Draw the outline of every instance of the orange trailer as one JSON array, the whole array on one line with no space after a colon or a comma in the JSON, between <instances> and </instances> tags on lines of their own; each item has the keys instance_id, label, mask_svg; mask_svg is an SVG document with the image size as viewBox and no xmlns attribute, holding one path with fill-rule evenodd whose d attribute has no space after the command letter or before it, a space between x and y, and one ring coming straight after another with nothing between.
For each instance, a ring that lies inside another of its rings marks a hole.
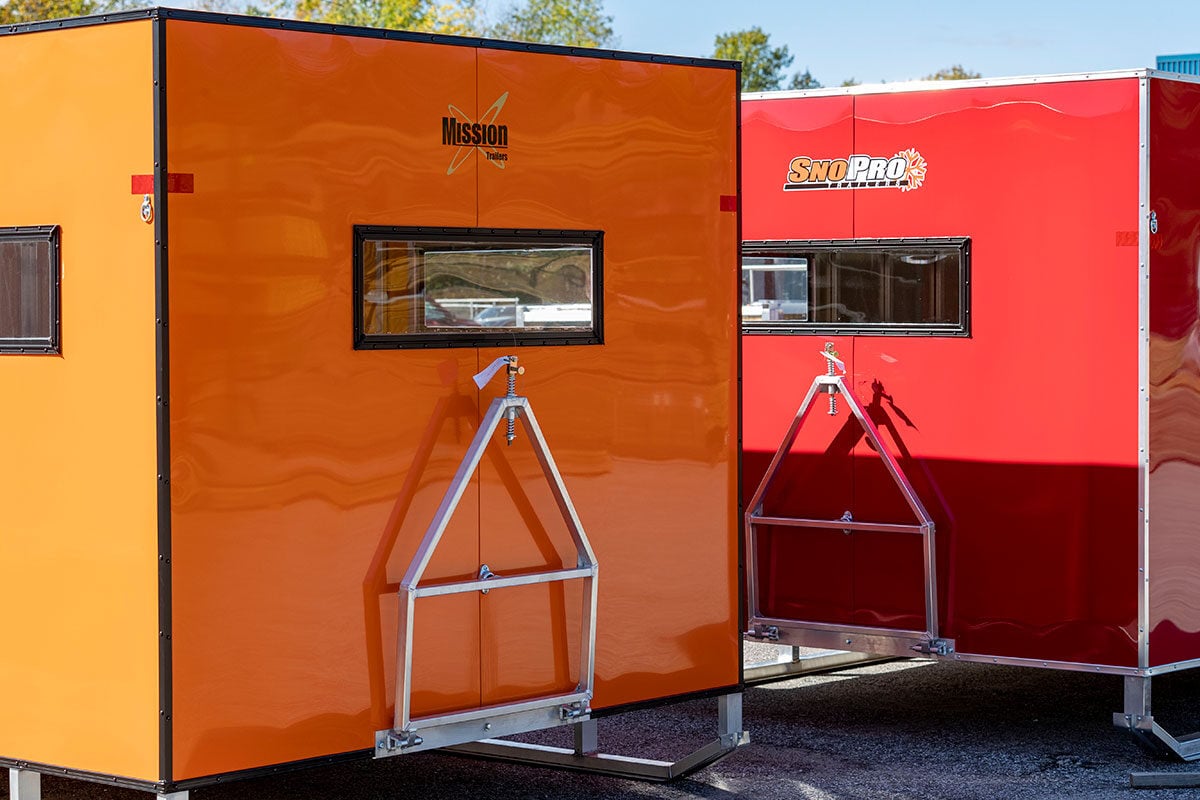
<instances>
[{"instance_id":1,"label":"orange trailer","mask_svg":"<svg viewBox=\"0 0 1200 800\"><path fill-rule=\"evenodd\" d=\"M0 601L21 642L0 652L0 754L16 797L36 797L39 773L51 770L167 794L283 766L410 752L558 725L576 725L576 750L532 757L586 767L598 716L672 698L720 696L719 738L686 763L641 769L663 777L722 755L741 742L738 544L738 77L736 64L157 9L5 28L0 34L0 143L8 158L0 193L0 370L4 452L0 490ZM83 720L89 735L64 735L64 720Z\"/></svg>"}]
</instances>

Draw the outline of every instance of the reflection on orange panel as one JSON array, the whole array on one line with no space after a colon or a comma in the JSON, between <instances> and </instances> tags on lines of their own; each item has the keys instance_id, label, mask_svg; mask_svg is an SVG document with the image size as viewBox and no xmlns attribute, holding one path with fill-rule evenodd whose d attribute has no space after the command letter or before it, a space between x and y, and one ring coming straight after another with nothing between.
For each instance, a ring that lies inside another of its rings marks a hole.
<instances>
[{"instance_id":1,"label":"reflection on orange panel","mask_svg":"<svg viewBox=\"0 0 1200 800\"><path fill-rule=\"evenodd\" d=\"M736 489L736 214L721 211L721 197L736 194L736 119L731 103L737 76L729 71L481 50L478 101L480 111L507 92L503 113L511 133L504 168L479 160L479 224L486 227L554 227L604 230L604 346L525 349L518 353L528 370L518 388L532 403L600 563L595 707L603 707L733 684L738 676ZM481 531L485 560L515 551L532 560L542 555L528 551L529 531L517 514L507 514ZM503 474L485 460L481 476L484 513L508 497ZM519 686L520 677L501 663L485 683L499 687ZM530 595L525 613L545 615L545 600ZM506 351L481 350L482 364ZM529 648L543 634L527 630ZM647 615L653 618L654 635L647 635Z\"/></svg>"},{"instance_id":2,"label":"reflection on orange panel","mask_svg":"<svg viewBox=\"0 0 1200 800\"><path fill-rule=\"evenodd\" d=\"M0 355L0 433L4 454L0 462L0 601L10 633L0 663L0 759L32 761L152 781L158 779L158 643L155 398L154 231L139 218L140 198L129 195L130 175L151 172L153 160L152 51L150 22L138 22L7 36L0 41L0 148L6 157L0 189L0 226L60 225L62 282L62 353L57 356Z\"/></svg>"},{"instance_id":3,"label":"reflection on orange panel","mask_svg":"<svg viewBox=\"0 0 1200 800\"><path fill-rule=\"evenodd\" d=\"M462 164L459 188L444 183L448 158L436 127L412 125L411 118L439 120L450 101L473 106L475 51L377 40L171 21L167 24L170 170L195 173L196 193L171 196L170 232L174 591L175 780L370 747L375 730L391 726L395 668L396 590L478 423L474 351L356 352L351 348L351 247L353 224L474 225L473 164ZM479 703L477 659L478 600L468 597L418 601L414 671L421 683L414 695L416 714ZM478 563L477 492L466 493L425 576L427 580L474 575Z\"/></svg>"}]
</instances>

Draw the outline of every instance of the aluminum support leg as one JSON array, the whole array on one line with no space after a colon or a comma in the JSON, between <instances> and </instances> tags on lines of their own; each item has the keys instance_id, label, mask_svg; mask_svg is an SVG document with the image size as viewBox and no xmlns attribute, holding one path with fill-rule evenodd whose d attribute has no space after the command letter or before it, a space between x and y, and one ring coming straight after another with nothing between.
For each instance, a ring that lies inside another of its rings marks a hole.
<instances>
[{"instance_id":1,"label":"aluminum support leg","mask_svg":"<svg viewBox=\"0 0 1200 800\"><path fill-rule=\"evenodd\" d=\"M599 752L598 739L598 725L596 720L590 719L577 723L573 726L574 746L575 754L581 756L594 756Z\"/></svg>"},{"instance_id":2,"label":"aluminum support leg","mask_svg":"<svg viewBox=\"0 0 1200 800\"><path fill-rule=\"evenodd\" d=\"M177 791L179 792L165 793L161 793L157 794L157 800L188 800L189 795L189 791Z\"/></svg>"},{"instance_id":3,"label":"aluminum support leg","mask_svg":"<svg viewBox=\"0 0 1200 800\"><path fill-rule=\"evenodd\" d=\"M722 738L740 735L743 731L743 717L742 713L743 703L743 693L735 693L721 696L718 701L718 735Z\"/></svg>"},{"instance_id":4,"label":"aluminum support leg","mask_svg":"<svg viewBox=\"0 0 1200 800\"><path fill-rule=\"evenodd\" d=\"M10 800L41 800L41 773L21 769L9 768L9 777Z\"/></svg>"},{"instance_id":5,"label":"aluminum support leg","mask_svg":"<svg viewBox=\"0 0 1200 800\"><path fill-rule=\"evenodd\" d=\"M1114 713L1113 720L1116 727L1128 729L1139 743L1155 753L1172 754L1185 761L1194 761L1200 759L1200 732L1176 737L1162 727L1155 721L1151 711L1151 676L1125 676L1124 681L1124 708L1122 713Z\"/></svg>"}]
</instances>

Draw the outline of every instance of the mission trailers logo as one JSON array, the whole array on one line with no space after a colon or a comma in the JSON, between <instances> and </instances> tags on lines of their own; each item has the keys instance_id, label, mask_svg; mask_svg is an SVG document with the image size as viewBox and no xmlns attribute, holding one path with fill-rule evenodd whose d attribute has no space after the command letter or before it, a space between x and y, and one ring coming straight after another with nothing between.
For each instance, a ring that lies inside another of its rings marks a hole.
<instances>
[{"instance_id":1,"label":"mission trailers logo","mask_svg":"<svg viewBox=\"0 0 1200 800\"><path fill-rule=\"evenodd\" d=\"M481 152L488 162L503 170L508 160L508 147L509 131L507 125L495 123L508 98L508 92L504 92L477 121L473 121L460 109L451 103L448 107L449 115L442 118L442 144L457 148L447 169L447 175L453 174L468 158L473 151Z\"/></svg>"},{"instance_id":2,"label":"mission trailers logo","mask_svg":"<svg viewBox=\"0 0 1200 800\"><path fill-rule=\"evenodd\" d=\"M927 169L926 161L917 150L910 148L900 152L890 158L873 157L868 155L855 154L843 159L816 159L806 156L799 156L791 159L784 190L899 188L903 193L920 188L925 181Z\"/></svg>"}]
</instances>

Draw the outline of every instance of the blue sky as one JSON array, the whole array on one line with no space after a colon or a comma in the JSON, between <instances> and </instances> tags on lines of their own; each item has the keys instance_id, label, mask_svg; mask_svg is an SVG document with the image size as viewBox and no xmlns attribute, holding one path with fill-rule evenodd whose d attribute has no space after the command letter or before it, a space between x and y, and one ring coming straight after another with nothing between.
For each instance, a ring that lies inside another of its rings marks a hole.
<instances>
[{"instance_id":1,"label":"blue sky","mask_svg":"<svg viewBox=\"0 0 1200 800\"><path fill-rule=\"evenodd\" d=\"M758 26L768 33L773 46L786 45L796 58L789 72L808 70L825 86L836 86L849 77L865 83L919 78L955 63L987 77L1081 72L1154 66L1156 54L1200 53L1200 0L1093 0L1084 3L1067 0L961 0L954 2L888 2L877 0L603 0L623 50L702 56L711 55L715 34Z\"/></svg>"}]
</instances>

